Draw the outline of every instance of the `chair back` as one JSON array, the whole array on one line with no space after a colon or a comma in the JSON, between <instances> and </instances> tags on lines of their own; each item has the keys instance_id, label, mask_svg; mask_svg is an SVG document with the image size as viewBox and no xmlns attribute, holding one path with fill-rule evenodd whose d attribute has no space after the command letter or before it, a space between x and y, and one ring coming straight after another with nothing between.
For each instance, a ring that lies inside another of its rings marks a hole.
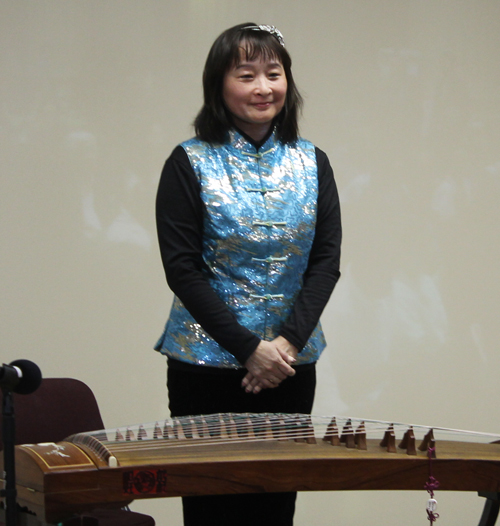
<instances>
[{"instance_id":1,"label":"chair back","mask_svg":"<svg viewBox=\"0 0 500 526\"><path fill-rule=\"evenodd\" d=\"M58 442L75 433L104 429L104 425L96 399L92 391L86 384L79 380L70 378L44 378L39 388L34 392L27 395L13 394L13 398L16 434L15 439L16 444L51 442ZM1 438L1 417L0 420L0 448L4 449ZM2 396L0 391L0 401Z\"/></svg>"},{"instance_id":2,"label":"chair back","mask_svg":"<svg viewBox=\"0 0 500 526\"><path fill-rule=\"evenodd\" d=\"M77 433L105 429L97 402L91 389L82 381L70 378L47 378L42 380L41 386L33 393L26 395L13 394L13 400L16 429L15 444L54 442L59 442L71 435ZM144 514L118 509L95 509L69 518L63 521L62 526L156 526L153 518ZM33 516L22 516L22 524L32 524L27 519ZM4 449L1 440L1 417L0 419L0 449ZM0 519L0 526L6 525ZM0 402L3 395L0 391Z\"/></svg>"}]
</instances>

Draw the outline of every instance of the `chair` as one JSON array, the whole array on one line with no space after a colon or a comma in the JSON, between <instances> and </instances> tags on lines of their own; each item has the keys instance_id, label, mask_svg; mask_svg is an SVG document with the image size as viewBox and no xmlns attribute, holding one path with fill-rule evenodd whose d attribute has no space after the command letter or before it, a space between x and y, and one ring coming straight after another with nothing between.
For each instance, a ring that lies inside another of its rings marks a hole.
<instances>
[{"instance_id":1,"label":"chair","mask_svg":"<svg viewBox=\"0 0 500 526\"><path fill-rule=\"evenodd\" d=\"M37 391L28 395L13 394L16 429L15 444L50 442L59 442L71 435L77 433L105 429L97 402L93 393L87 385L79 380L68 378L45 378ZM97 509L90 512L84 512L63 522L63 526L156 526L153 517L139 513L121 509ZM4 449L1 440L1 417L0 419L0 449ZM0 402L3 397L0 391ZM1 521L0 526L4 526Z\"/></svg>"}]
</instances>

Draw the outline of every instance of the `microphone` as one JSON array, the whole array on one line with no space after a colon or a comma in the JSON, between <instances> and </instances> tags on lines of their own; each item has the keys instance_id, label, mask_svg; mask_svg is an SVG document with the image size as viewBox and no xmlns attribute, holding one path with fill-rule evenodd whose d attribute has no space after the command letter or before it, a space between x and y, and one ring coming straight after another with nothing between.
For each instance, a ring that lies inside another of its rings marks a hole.
<instances>
[{"instance_id":1,"label":"microphone","mask_svg":"<svg viewBox=\"0 0 500 526\"><path fill-rule=\"evenodd\" d=\"M8 365L5 364L0 367L0 388L20 394L29 394L37 390L41 383L42 379L42 374L40 368L34 363L28 360L20 359L12 362Z\"/></svg>"}]
</instances>

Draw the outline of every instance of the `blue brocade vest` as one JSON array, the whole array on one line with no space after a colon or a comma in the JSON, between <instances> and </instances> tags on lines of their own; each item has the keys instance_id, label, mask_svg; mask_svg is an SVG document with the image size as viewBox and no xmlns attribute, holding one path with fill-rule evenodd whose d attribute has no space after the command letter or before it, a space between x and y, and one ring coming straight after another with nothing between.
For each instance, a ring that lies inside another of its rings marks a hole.
<instances>
[{"instance_id":1,"label":"blue brocade vest","mask_svg":"<svg viewBox=\"0 0 500 526\"><path fill-rule=\"evenodd\" d=\"M283 145L272 135L258 150L235 131L231 131L229 141L222 145L213 146L197 139L192 139L182 144L201 186L201 197L206 207L204 221L203 250L206 278L240 323L262 339L271 340L278 336L281 327L289 315L300 290L314 236L318 188L317 165L314 145L302 139L291 145ZM242 367L235 357L215 342L192 317L179 299L175 297L163 335L154 348L172 358L194 364L227 368L238 368ZM296 365L315 362L326 345L319 322L299 356Z\"/></svg>"}]
</instances>

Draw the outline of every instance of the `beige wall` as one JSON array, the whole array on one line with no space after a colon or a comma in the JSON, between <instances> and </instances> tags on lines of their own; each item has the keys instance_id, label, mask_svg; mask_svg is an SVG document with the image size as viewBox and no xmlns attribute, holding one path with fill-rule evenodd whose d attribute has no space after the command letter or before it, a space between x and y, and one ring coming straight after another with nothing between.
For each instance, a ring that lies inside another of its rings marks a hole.
<instances>
[{"instance_id":1,"label":"beige wall","mask_svg":"<svg viewBox=\"0 0 500 526\"><path fill-rule=\"evenodd\" d=\"M191 136L190 124L201 103L201 70L211 42L223 29L245 20L278 25L293 56L295 77L306 99L302 134L327 152L334 167L343 205L344 236L342 278L323 317L329 346L319 365L320 377L315 412L488 431L500 432L498 403L500 255L500 3L496 0L323 0L319 1L225 0L0 0L0 218L1 246L0 287L1 361L28 358L39 364L45 376L74 376L86 381L96 392L107 427L152 421L167 414L164 360L151 349L161 331L171 303L157 248L153 210L156 187L163 161L177 143ZM370 493L304 494L299 502L297 525L425 525L426 492L412 493ZM476 523L482 502L475 496L438 493L441 526ZM181 525L177 499L137 504L136 508L153 513L159 526Z\"/></svg>"}]
</instances>

